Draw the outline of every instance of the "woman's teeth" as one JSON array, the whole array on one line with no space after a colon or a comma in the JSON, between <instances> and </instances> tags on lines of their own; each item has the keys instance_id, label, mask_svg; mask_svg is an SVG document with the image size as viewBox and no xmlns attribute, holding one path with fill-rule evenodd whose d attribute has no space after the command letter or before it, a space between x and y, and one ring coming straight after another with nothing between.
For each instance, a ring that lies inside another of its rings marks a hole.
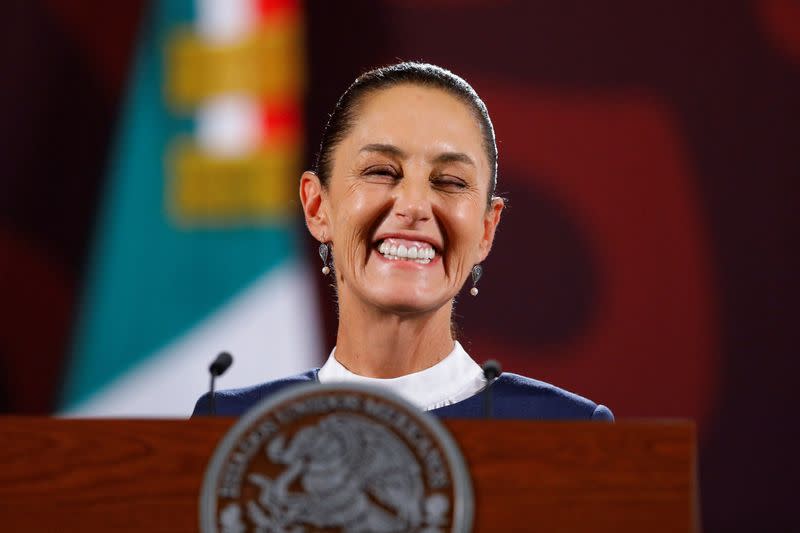
<instances>
[{"instance_id":1,"label":"woman's teeth","mask_svg":"<svg viewBox=\"0 0 800 533\"><path fill-rule=\"evenodd\" d=\"M386 258L393 260L410 260L422 264L428 264L434 259L436 251L430 245L406 246L402 244L398 245L383 241L377 250Z\"/></svg>"}]
</instances>

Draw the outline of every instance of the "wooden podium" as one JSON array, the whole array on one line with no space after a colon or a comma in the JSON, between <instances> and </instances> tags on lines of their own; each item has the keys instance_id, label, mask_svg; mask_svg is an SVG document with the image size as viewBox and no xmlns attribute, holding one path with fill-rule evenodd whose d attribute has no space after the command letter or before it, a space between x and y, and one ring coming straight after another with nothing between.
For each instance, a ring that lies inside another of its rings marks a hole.
<instances>
[{"instance_id":1,"label":"wooden podium","mask_svg":"<svg viewBox=\"0 0 800 533\"><path fill-rule=\"evenodd\" d=\"M454 420L444 422L460 446L471 473L475 497L475 532L531 531L554 532L694 532L699 530L695 432L690 422L546 423L539 422ZM12 532L45 531L198 531L198 496L206 466L220 438L233 423L234 419L156 420L116 420L1 417L0 428L0 530Z\"/></svg>"}]
</instances>

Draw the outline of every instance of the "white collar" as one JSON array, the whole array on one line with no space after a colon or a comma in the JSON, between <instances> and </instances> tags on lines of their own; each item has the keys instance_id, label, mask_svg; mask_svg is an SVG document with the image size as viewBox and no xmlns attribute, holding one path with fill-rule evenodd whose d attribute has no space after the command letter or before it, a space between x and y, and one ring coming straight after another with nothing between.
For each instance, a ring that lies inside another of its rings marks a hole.
<instances>
[{"instance_id":1,"label":"white collar","mask_svg":"<svg viewBox=\"0 0 800 533\"><path fill-rule=\"evenodd\" d=\"M431 410L458 402L473 395L482 389L485 383L481 367L472 359L459 342L455 341L453 350L445 358L435 365L418 372L394 378L374 378L358 375L345 368L335 357L335 347L318 373L320 383L341 382L351 382L369 384L385 388L399 395L424 410Z\"/></svg>"}]
</instances>

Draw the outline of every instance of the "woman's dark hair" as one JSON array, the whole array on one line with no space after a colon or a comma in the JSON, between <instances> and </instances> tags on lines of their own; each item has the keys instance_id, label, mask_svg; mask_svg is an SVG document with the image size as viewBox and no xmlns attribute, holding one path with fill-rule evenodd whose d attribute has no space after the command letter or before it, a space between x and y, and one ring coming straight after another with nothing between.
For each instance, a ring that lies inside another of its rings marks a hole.
<instances>
[{"instance_id":1,"label":"woman's dark hair","mask_svg":"<svg viewBox=\"0 0 800 533\"><path fill-rule=\"evenodd\" d=\"M360 75L340 97L325 127L316 160L314 170L323 186L327 187L331 172L334 149L349 132L353 125L358 106L366 95L395 86L407 84L440 89L459 99L471 109L479 123L490 170L490 178L488 199L489 203L495 191L497 180L497 150L494 129L485 104L474 90L465 80L448 70L435 65L415 62L404 62L374 69Z\"/></svg>"}]
</instances>

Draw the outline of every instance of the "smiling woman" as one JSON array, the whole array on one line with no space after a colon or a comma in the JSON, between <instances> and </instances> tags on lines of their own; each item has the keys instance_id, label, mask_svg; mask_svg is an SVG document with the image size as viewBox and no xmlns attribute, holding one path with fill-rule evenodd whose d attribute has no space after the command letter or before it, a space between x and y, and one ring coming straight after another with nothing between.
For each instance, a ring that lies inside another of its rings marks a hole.
<instances>
[{"instance_id":1,"label":"smiling woman","mask_svg":"<svg viewBox=\"0 0 800 533\"><path fill-rule=\"evenodd\" d=\"M481 368L452 336L453 301L470 276L476 281L482 271L480 264L488 256L504 206L503 199L494 196L497 177L497 152L493 127L486 106L468 83L451 72L430 64L402 63L370 71L357 78L338 101L324 132L315 169L304 173L300 181L300 196L308 229L320 243L325 275L334 275L339 305L337 344L324 366L301 375L240 390L216 393L217 414L238 415L267 395L296 383L348 381L370 383L392 390L422 408L441 416L472 417L482 415L481 391L492 386L495 416L505 418L614 420L606 407L543 382L506 372L487 384ZM200 398L194 414L207 413L208 398Z\"/></svg>"}]
</instances>

